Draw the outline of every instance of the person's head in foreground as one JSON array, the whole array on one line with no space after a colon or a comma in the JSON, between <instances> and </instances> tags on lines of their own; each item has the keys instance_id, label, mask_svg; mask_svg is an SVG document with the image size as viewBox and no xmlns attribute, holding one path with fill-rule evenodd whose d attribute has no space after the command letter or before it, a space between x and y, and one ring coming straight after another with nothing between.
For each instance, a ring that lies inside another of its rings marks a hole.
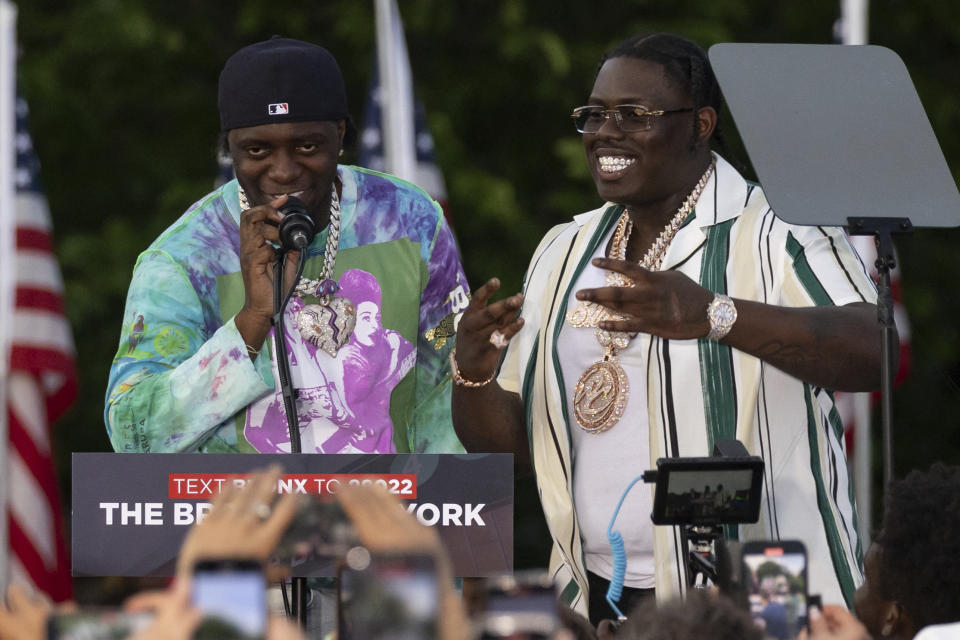
<instances>
[{"instance_id":1,"label":"person's head in foreground","mask_svg":"<svg viewBox=\"0 0 960 640\"><path fill-rule=\"evenodd\" d=\"M337 163L349 125L349 118L344 80L334 57L324 48L294 39L276 37L242 48L229 58L220 75L218 100L221 126L239 183L250 206L265 205L284 195L295 196L304 202L315 221L325 224L333 182L337 174Z\"/></svg>"},{"instance_id":2,"label":"person's head in foreground","mask_svg":"<svg viewBox=\"0 0 960 640\"><path fill-rule=\"evenodd\" d=\"M651 598L630 615L627 622L617 631L616 637L640 640L702 640L708 638L712 640L763 640L763 633L754 624L749 614L736 606L734 602L725 596L692 589L684 599L678 598L659 605Z\"/></svg>"},{"instance_id":3,"label":"person's head in foreground","mask_svg":"<svg viewBox=\"0 0 960 640\"><path fill-rule=\"evenodd\" d=\"M905 478L893 482L886 491L882 527L865 556L865 582L855 593L854 604L857 615L874 637L910 639L926 625L960 621L960 556L955 548L960 537L960 468L936 463L927 471L912 471Z\"/></svg>"}]
</instances>

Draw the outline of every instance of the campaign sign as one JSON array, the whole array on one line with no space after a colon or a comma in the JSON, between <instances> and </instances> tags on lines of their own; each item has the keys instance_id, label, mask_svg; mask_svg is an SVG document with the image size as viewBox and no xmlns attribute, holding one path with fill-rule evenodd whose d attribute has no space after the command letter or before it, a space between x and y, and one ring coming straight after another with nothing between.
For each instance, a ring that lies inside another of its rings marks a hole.
<instances>
[{"instance_id":1,"label":"campaign sign","mask_svg":"<svg viewBox=\"0 0 960 640\"><path fill-rule=\"evenodd\" d=\"M330 497L344 484L377 484L397 496L403 508L425 525L435 527L452 560L455 576L480 577L513 571L513 456L509 454L152 454L74 453L72 457L72 566L74 576L173 576L179 549L188 529L210 510L212 498L228 483L243 484L247 474L276 463L283 468L277 492ZM327 551L286 557L295 576L315 577L336 575L338 552Z\"/></svg>"}]
</instances>

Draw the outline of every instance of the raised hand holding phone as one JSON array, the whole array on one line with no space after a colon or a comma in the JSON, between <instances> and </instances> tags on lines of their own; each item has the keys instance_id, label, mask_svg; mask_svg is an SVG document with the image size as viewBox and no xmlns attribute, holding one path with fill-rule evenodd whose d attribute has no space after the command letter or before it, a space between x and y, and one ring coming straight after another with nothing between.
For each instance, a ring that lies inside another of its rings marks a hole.
<instances>
[{"instance_id":1,"label":"raised hand holding phone","mask_svg":"<svg viewBox=\"0 0 960 640\"><path fill-rule=\"evenodd\" d=\"M230 484L213 499L211 511L203 521L191 528L184 541L178 561L177 575L183 578L191 575L195 562L199 559L232 558L247 558L265 562L272 553L296 514L299 497L290 493L277 497L277 482L282 472L280 466L274 466L266 471L250 474L242 488Z\"/></svg>"},{"instance_id":2,"label":"raised hand holding phone","mask_svg":"<svg viewBox=\"0 0 960 640\"><path fill-rule=\"evenodd\" d=\"M807 577L807 554L803 543L798 541L749 541L742 544L742 579L745 586L751 614L756 624L763 629L766 637L778 640L794 640L807 625L808 600Z\"/></svg>"},{"instance_id":3,"label":"raised hand holding phone","mask_svg":"<svg viewBox=\"0 0 960 640\"><path fill-rule=\"evenodd\" d=\"M414 516L406 512L399 500L385 490L375 486L341 486L336 498L353 523L357 536L366 549L373 555L385 555L430 556L434 562L439 605L437 625L437 637L443 640L466 637L468 626L467 618L458 594L453 587L451 565L436 531L419 523Z\"/></svg>"}]
</instances>

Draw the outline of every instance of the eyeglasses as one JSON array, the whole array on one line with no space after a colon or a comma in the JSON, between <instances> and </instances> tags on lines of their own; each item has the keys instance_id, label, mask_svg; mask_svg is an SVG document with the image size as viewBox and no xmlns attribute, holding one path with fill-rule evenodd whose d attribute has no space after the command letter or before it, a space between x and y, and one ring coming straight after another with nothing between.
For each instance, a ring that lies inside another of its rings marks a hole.
<instances>
[{"instance_id":1,"label":"eyeglasses","mask_svg":"<svg viewBox=\"0 0 960 640\"><path fill-rule=\"evenodd\" d=\"M621 131L626 132L633 132L646 131L651 129L656 118L670 114L688 112L692 112L692 108L668 110L651 110L641 105L624 104L608 109L594 105L577 107L571 115L578 133L596 133L603 125L608 117L612 115Z\"/></svg>"}]
</instances>

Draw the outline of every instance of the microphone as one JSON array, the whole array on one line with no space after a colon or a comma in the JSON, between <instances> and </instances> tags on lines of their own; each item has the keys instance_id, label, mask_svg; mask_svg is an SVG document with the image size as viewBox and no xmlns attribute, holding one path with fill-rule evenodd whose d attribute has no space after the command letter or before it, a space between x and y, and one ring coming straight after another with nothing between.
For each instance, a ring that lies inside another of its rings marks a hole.
<instances>
[{"instance_id":1,"label":"microphone","mask_svg":"<svg viewBox=\"0 0 960 640\"><path fill-rule=\"evenodd\" d=\"M305 204L298 198L289 196L286 202L279 208L279 212L284 216L279 225L279 234L282 251L287 251L292 249L301 250L307 247L312 241L315 235L315 225L313 220L309 215Z\"/></svg>"}]
</instances>

